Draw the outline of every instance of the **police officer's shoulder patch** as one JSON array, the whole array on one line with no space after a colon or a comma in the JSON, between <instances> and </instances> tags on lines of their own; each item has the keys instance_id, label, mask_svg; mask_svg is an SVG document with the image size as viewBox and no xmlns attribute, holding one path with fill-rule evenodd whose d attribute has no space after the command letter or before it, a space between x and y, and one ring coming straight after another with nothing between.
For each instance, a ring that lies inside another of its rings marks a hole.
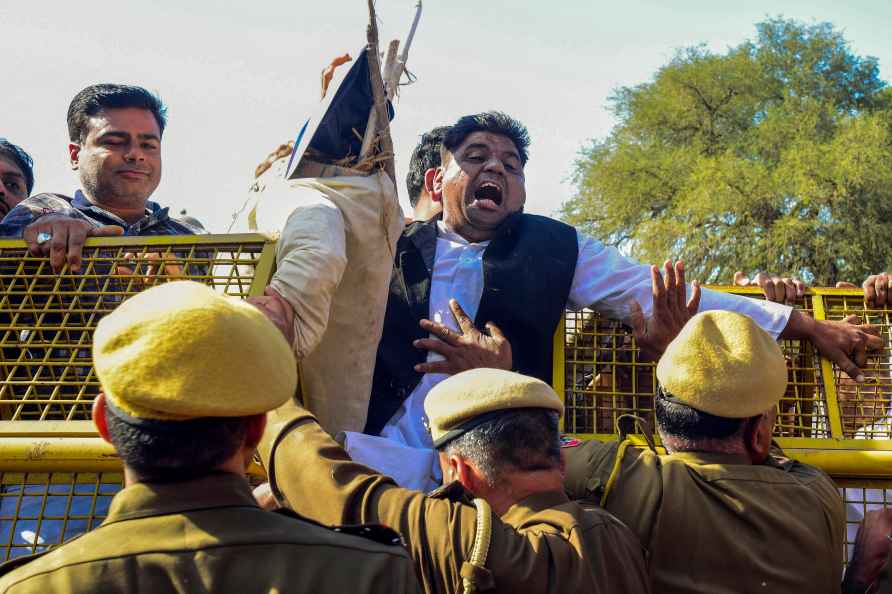
<instances>
[{"instance_id":1,"label":"police officer's shoulder patch","mask_svg":"<svg viewBox=\"0 0 892 594\"><path fill-rule=\"evenodd\" d=\"M368 524L333 526L328 526L307 518L288 508L278 508L273 512L275 513L318 526L336 532L356 536L370 540L380 544L405 547L405 543L399 533L384 525L378 524Z\"/></svg>"},{"instance_id":2,"label":"police officer's shoulder patch","mask_svg":"<svg viewBox=\"0 0 892 594\"><path fill-rule=\"evenodd\" d=\"M583 443L579 440L567 435L561 435L560 440L561 448L566 448L577 447Z\"/></svg>"}]
</instances>

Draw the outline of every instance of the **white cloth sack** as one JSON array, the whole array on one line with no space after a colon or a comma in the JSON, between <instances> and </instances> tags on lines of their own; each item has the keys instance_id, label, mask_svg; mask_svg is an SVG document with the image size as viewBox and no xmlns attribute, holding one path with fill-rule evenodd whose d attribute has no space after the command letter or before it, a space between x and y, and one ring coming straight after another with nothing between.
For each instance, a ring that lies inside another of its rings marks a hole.
<instances>
[{"instance_id":1,"label":"white cloth sack","mask_svg":"<svg viewBox=\"0 0 892 594\"><path fill-rule=\"evenodd\" d=\"M256 196L247 205L248 228L253 231L279 234L276 259L277 269L270 286L291 303L295 313L293 349L299 361L302 401L332 436L341 431L361 431L365 425L377 348L381 335L396 244L404 224L395 186L384 172L362 175L348 169L309 163L303 175L311 173L317 176L290 180L281 179L281 167L274 166L255 185Z\"/></svg>"}]
</instances>

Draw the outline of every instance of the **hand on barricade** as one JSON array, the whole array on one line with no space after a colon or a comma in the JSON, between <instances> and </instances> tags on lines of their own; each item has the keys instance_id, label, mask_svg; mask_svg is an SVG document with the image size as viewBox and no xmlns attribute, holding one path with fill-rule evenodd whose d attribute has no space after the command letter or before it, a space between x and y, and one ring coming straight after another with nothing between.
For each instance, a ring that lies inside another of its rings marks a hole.
<instances>
[{"instance_id":1,"label":"hand on barricade","mask_svg":"<svg viewBox=\"0 0 892 594\"><path fill-rule=\"evenodd\" d=\"M129 252L124 254L124 261L133 265L116 264L116 273L120 275L138 275L138 281L146 288L153 286L163 277L176 278L184 276L184 269L179 263L176 255L169 252L161 253L157 252L143 253L135 253Z\"/></svg>"},{"instance_id":2,"label":"hand on barricade","mask_svg":"<svg viewBox=\"0 0 892 594\"><path fill-rule=\"evenodd\" d=\"M508 340L496 325L490 322L485 325L485 332L480 332L455 299L450 299L450 308L461 332L455 332L444 325L425 319L420 322L422 328L437 337L416 340L413 345L417 348L435 352L443 356L443 360L422 363L415 366L416 371L422 373L438 373L455 374L466 370L478 368L494 368L510 370L513 364L512 348Z\"/></svg>"},{"instance_id":3,"label":"hand on barricade","mask_svg":"<svg viewBox=\"0 0 892 594\"><path fill-rule=\"evenodd\" d=\"M860 368L867 362L868 352L882 350L884 343L878 328L874 326L860 323L858 316L851 315L842 320L815 320L796 310L792 310L787 325L779 337L787 339L807 339L811 341L820 354L832 361L858 383L865 382L865 377Z\"/></svg>"},{"instance_id":4,"label":"hand on barricade","mask_svg":"<svg viewBox=\"0 0 892 594\"><path fill-rule=\"evenodd\" d=\"M842 589L844 594L855 593L861 594L868 591L877 578L887 562L892 546L892 508L867 512L857 534L852 560L847 567Z\"/></svg>"},{"instance_id":5,"label":"hand on barricade","mask_svg":"<svg viewBox=\"0 0 892 594\"><path fill-rule=\"evenodd\" d=\"M67 262L71 272L79 272L81 267L83 247L87 237L96 236L119 236L124 234L124 229L116 225L107 225L96 227L85 221L60 215L46 215L27 226L23 232L23 238L27 243L31 254L38 256L49 256L51 266L54 272L61 272Z\"/></svg>"},{"instance_id":6,"label":"hand on barricade","mask_svg":"<svg viewBox=\"0 0 892 594\"><path fill-rule=\"evenodd\" d=\"M892 305L892 273L885 272L878 274L869 276L862 284L866 303L872 307L882 307L886 305Z\"/></svg>"},{"instance_id":7,"label":"hand on barricade","mask_svg":"<svg viewBox=\"0 0 892 594\"><path fill-rule=\"evenodd\" d=\"M759 286L768 301L791 304L802 298L808 286L804 281L794 277L784 277L764 272L759 272L751 279L747 278L741 271L736 271L734 277L734 284L738 286Z\"/></svg>"},{"instance_id":8,"label":"hand on barricade","mask_svg":"<svg viewBox=\"0 0 892 594\"><path fill-rule=\"evenodd\" d=\"M295 336L294 331L294 312L293 308L289 302L271 287L267 286L263 296L249 297L245 300L256 307L267 316L267 317L283 334L289 345L293 345Z\"/></svg>"},{"instance_id":9,"label":"hand on barricade","mask_svg":"<svg viewBox=\"0 0 892 594\"><path fill-rule=\"evenodd\" d=\"M691 298L687 300L684 265L680 260L673 265L668 259L664 264L664 274L661 276L658 266L651 267L653 293L653 307L651 317L645 318L640 304L636 301L632 301L631 306L630 322L636 342L645 360L657 360L686 323L698 311L701 293L699 283L693 281Z\"/></svg>"}]
</instances>

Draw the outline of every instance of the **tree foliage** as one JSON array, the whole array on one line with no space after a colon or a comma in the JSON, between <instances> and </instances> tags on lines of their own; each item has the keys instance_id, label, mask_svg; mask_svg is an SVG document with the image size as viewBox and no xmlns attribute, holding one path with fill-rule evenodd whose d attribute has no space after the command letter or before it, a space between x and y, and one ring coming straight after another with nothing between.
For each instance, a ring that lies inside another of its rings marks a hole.
<instances>
[{"instance_id":1,"label":"tree foliage","mask_svg":"<svg viewBox=\"0 0 892 594\"><path fill-rule=\"evenodd\" d=\"M645 262L658 262L667 257L682 257L693 275L707 282L729 282L734 270L766 270L796 275L824 285L841 280L857 281L892 264L892 241L886 239L892 217L892 95L880 78L876 58L854 56L843 36L828 23L811 25L774 18L757 25L757 38L719 55L699 46L682 50L645 85L617 88L609 100L618 122L607 139L595 141L582 150L576 164L576 195L562 207L565 219L606 242L622 247Z\"/></svg>"}]
</instances>

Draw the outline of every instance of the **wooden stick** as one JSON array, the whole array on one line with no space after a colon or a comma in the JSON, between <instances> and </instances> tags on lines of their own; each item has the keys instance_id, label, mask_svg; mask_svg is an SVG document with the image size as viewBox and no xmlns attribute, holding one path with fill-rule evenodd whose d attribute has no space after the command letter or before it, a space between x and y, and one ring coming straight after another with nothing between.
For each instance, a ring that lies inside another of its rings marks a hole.
<instances>
[{"instance_id":1,"label":"wooden stick","mask_svg":"<svg viewBox=\"0 0 892 594\"><path fill-rule=\"evenodd\" d=\"M402 66L398 62L398 58L397 54L400 44L399 40L393 40L390 43L386 57L384 68L384 78L385 88L388 100L393 99L396 93L399 77L402 73Z\"/></svg>"},{"instance_id":2,"label":"wooden stick","mask_svg":"<svg viewBox=\"0 0 892 594\"><path fill-rule=\"evenodd\" d=\"M367 121L367 125L361 142L360 157L360 162L369 155L377 133L376 111L371 109ZM384 75L385 88L387 92L387 100L392 99L393 95L390 83L391 71L395 70L396 66L397 52L399 44L398 40L391 41L385 61L384 69L385 77Z\"/></svg>"},{"instance_id":3,"label":"wooden stick","mask_svg":"<svg viewBox=\"0 0 892 594\"><path fill-rule=\"evenodd\" d=\"M394 183L396 182L392 139L390 135L386 93L382 76L379 56L377 18L373 0L368 0L368 6L370 19L367 31L367 38L368 44L366 49L368 57L369 73L373 97L373 105L372 112L366 132L368 136L368 129L374 123L375 128L380 131L379 151L388 156L383 163L385 171ZM368 150L359 157L366 158ZM368 149L372 149L371 144Z\"/></svg>"}]
</instances>

